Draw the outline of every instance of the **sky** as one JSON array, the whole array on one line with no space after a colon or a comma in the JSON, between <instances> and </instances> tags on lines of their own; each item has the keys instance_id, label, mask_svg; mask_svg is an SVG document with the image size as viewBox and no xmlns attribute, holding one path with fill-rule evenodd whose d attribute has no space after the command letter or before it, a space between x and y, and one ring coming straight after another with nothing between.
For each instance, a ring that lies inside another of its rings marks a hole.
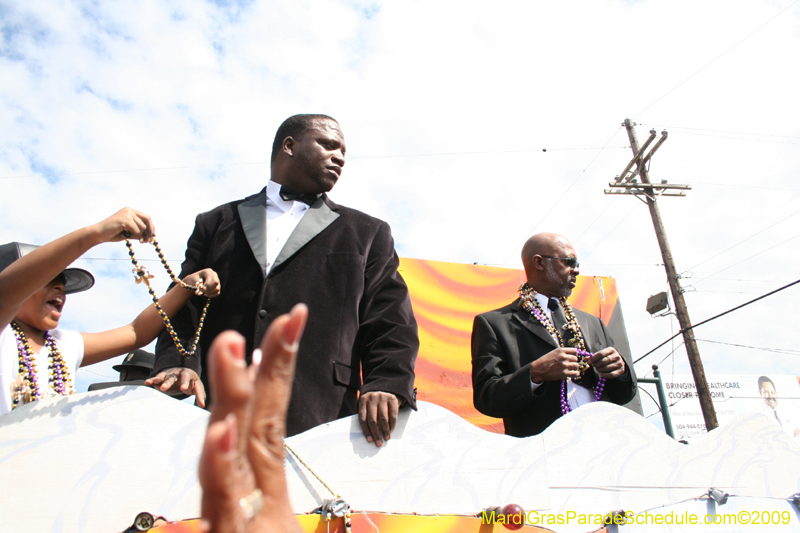
<instances>
[{"instance_id":1,"label":"sky","mask_svg":"<svg viewBox=\"0 0 800 533\"><path fill-rule=\"evenodd\" d=\"M520 268L520 248L529 235L545 230L562 234L573 242L584 274L615 277L635 360L679 331L675 316L653 318L645 311L646 298L669 288L647 206L634 197L602 193L633 157L622 120L632 118L641 143L652 129L669 135L650 163L651 180L693 185L685 197L658 200L691 318L696 323L799 279L800 118L797 100L800 5L799 0L474 1L151 1L0 1L0 242L44 243L129 206L152 215L164 253L177 271L197 213L260 191L269 177L269 153L275 130L286 117L298 113L325 113L339 120L347 140L347 164L330 198L390 222L399 256ZM800 375L800 349L796 345L798 284L695 330L706 374L761 373ZM143 288L134 284L124 244L111 242L90 250L76 265L90 270L98 280L92 291L70 297L61 327L99 332L128 322L151 301ZM690 372L680 337L636 364L636 375L645 376L656 363L665 374ZM95 381L115 381L114 361L81 369L76 377L79 392ZM154 269L159 290L166 289L167 277ZM643 397L645 415L653 415L658 407ZM140 258L155 260L153 250L137 247Z\"/></svg>"}]
</instances>

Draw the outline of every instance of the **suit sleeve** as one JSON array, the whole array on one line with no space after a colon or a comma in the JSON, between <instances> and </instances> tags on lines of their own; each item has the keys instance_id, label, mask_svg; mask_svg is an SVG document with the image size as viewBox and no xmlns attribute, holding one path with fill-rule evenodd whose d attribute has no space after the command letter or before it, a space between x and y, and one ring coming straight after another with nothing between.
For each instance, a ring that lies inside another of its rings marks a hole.
<instances>
[{"instance_id":1,"label":"suit sleeve","mask_svg":"<svg viewBox=\"0 0 800 533\"><path fill-rule=\"evenodd\" d=\"M507 347L499 340L500 336L484 315L477 315L474 320L472 334L472 364L473 402L476 409L485 415L500 418L508 417L524 408L534 408L543 398L551 383L545 382L532 392L529 363L515 370Z\"/></svg>"},{"instance_id":2,"label":"suit sleeve","mask_svg":"<svg viewBox=\"0 0 800 533\"><path fill-rule=\"evenodd\" d=\"M190 368L202 376L201 353L201 347L197 346L195 356L187 359L181 356L169 332L165 329L159 336L156 347L156 356L152 375L170 368L181 367ZM179 279L205 268L206 249L207 241L201 215L197 215L193 232L189 239L186 252ZM205 298L193 296L186 305L171 320L172 326L184 348L188 349L196 331L200 313L205 302ZM176 284L172 283L170 289Z\"/></svg>"},{"instance_id":3,"label":"suit sleeve","mask_svg":"<svg viewBox=\"0 0 800 533\"><path fill-rule=\"evenodd\" d=\"M382 222L374 238L367 255L365 269L364 291L359 307L360 322L357 343L361 358L363 381L361 393L376 391L390 392L403 399L415 409L414 378L414 366L419 347L417 328L411 305L407 286L398 271L399 261L388 224Z\"/></svg>"},{"instance_id":4,"label":"suit sleeve","mask_svg":"<svg viewBox=\"0 0 800 533\"><path fill-rule=\"evenodd\" d=\"M611 379L607 379L603 392L604 396L607 396L608 400L618 405L622 405L631 401L635 397L637 385L632 363L619 351L625 362L625 373L618 378ZM605 347L616 347L614 340L602 321L598 317L597 319L605 341ZM594 350L595 352L600 350Z\"/></svg>"}]
</instances>

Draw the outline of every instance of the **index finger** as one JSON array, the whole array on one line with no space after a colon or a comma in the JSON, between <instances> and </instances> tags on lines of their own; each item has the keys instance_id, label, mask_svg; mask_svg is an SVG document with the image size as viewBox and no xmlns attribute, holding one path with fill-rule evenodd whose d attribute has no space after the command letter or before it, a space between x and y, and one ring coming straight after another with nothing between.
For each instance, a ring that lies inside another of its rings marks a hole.
<instances>
[{"instance_id":1,"label":"index finger","mask_svg":"<svg viewBox=\"0 0 800 533\"><path fill-rule=\"evenodd\" d=\"M148 242L155 234L155 227L150 216L145 213L135 210L133 210L135 216L134 221L137 225L139 229L140 241L143 242Z\"/></svg>"},{"instance_id":2,"label":"index finger","mask_svg":"<svg viewBox=\"0 0 800 533\"><path fill-rule=\"evenodd\" d=\"M368 442L372 442L375 440L372 434L372 430L370 426L367 422L368 416L368 407L366 399L364 396L359 398L358 405L358 419L363 433L367 439Z\"/></svg>"},{"instance_id":3,"label":"index finger","mask_svg":"<svg viewBox=\"0 0 800 533\"><path fill-rule=\"evenodd\" d=\"M145 379L145 385L149 386L154 387L161 384L165 379L167 374L164 370L152 377Z\"/></svg>"},{"instance_id":4,"label":"index finger","mask_svg":"<svg viewBox=\"0 0 800 533\"><path fill-rule=\"evenodd\" d=\"M611 355L617 351L612 347L607 347L595 353L590 359L593 364L610 355Z\"/></svg>"},{"instance_id":5,"label":"index finger","mask_svg":"<svg viewBox=\"0 0 800 533\"><path fill-rule=\"evenodd\" d=\"M253 396L249 433L247 438L248 454L258 486L266 496L279 494L285 482L283 471L284 446L283 439L286 433L286 419L292 388L297 352L308 314L308 308L303 304L297 304L288 314L276 318L270 326L261 344L261 360L256 377L255 388L258 392Z\"/></svg>"},{"instance_id":6,"label":"index finger","mask_svg":"<svg viewBox=\"0 0 800 533\"><path fill-rule=\"evenodd\" d=\"M383 437L379 415L381 407L380 395L376 396L375 393L367 393L364 403L365 407L365 419L362 423L362 428L365 426L370 433L364 432L368 437L371 436L376 446L381 447L383 442Z\"/></svg>"},{"instance_id":7,"label":"index finger","mask_svg":"<svg viewBox=\"0 0 800 533\"><path fill-rule=\"evenodd\" d=\"M391 432L393 432L396 426L399 412L399 399L395 396L388 398L387 404L388 412L388 428L384 428L384 433L387 441L391 436Z\"/></svg>"},{"instance_id":8,"label":"index finger","mask_svg":"<svg viewBox=\"0 0 800 533\"><path fill-rule=\"evenodd\" d=\"M206 395L203 382L199 379L197 379L194 384L195 405L205 409L205 403Z\"/></svg>"}]
</instances>

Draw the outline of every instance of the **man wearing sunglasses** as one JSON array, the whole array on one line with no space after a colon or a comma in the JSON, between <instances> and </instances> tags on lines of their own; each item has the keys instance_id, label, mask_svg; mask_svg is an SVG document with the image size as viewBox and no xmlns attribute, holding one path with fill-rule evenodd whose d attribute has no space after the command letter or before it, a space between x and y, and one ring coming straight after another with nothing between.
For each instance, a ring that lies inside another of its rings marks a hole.
<instances>
[{"instance_id":1,"label":"man wearing sunglasses","mask_svg":"<svg viewBox=\"0 0 800 533\"><path fill-rule=\"evenodd\" d=\"M533 235L523 246L522 255L527 281L520 291L520 298L504 307L475 317L472 336L472 373L475 407L484 414L504 419L506 434L521 437L539 434L562 415L582 405L596 401L609 401L621 405L632 400L637 388L631 365L616 349L609 333L600 319L570 306L566 301L574 289L579 271L579 264L574 248L565 237L551 233Z\"/></svg>"}]
</instances>

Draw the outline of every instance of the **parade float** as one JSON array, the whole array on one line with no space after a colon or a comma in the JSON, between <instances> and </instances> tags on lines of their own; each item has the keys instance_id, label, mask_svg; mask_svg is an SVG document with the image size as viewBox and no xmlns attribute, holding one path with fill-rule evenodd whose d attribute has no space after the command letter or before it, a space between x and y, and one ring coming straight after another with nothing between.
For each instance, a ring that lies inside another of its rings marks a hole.
<instances>
[{"instance_id":1,"label":"parade float","mask_svg":"<svg viewBox=\"0 0 800 533\"><path fill-rule=\"evenodd\" d=\"M636 401L627 408L605 403L588 404L559 419L540 435L520 439L502 435L502 421L482 416L472 408L469 341L473 316L513 301L524 274L517 270L403 259L400 268L409 285L422 344L417 364L418 412L403 408L393 437L382 449L366 442L355 417L340 419L287 439L286 471L293 510L305 532L444 532L485 533L511 530L573 532L606 531L756 531L767 525L772 532L800 530L800 447L762 414L740 414L693 445L681 444L639 415ZM152 531L199 532L200 494L196 470L209 413L145 387L120 387L28 403L0 417L0 478L7 490L0 502L0 531L107 532L146 531L158 516L172 523ZM574 306L599 316L612 331L622 351L628 348L614 279L581 276L571 301Z\"/></svg>"}]
</instances>

